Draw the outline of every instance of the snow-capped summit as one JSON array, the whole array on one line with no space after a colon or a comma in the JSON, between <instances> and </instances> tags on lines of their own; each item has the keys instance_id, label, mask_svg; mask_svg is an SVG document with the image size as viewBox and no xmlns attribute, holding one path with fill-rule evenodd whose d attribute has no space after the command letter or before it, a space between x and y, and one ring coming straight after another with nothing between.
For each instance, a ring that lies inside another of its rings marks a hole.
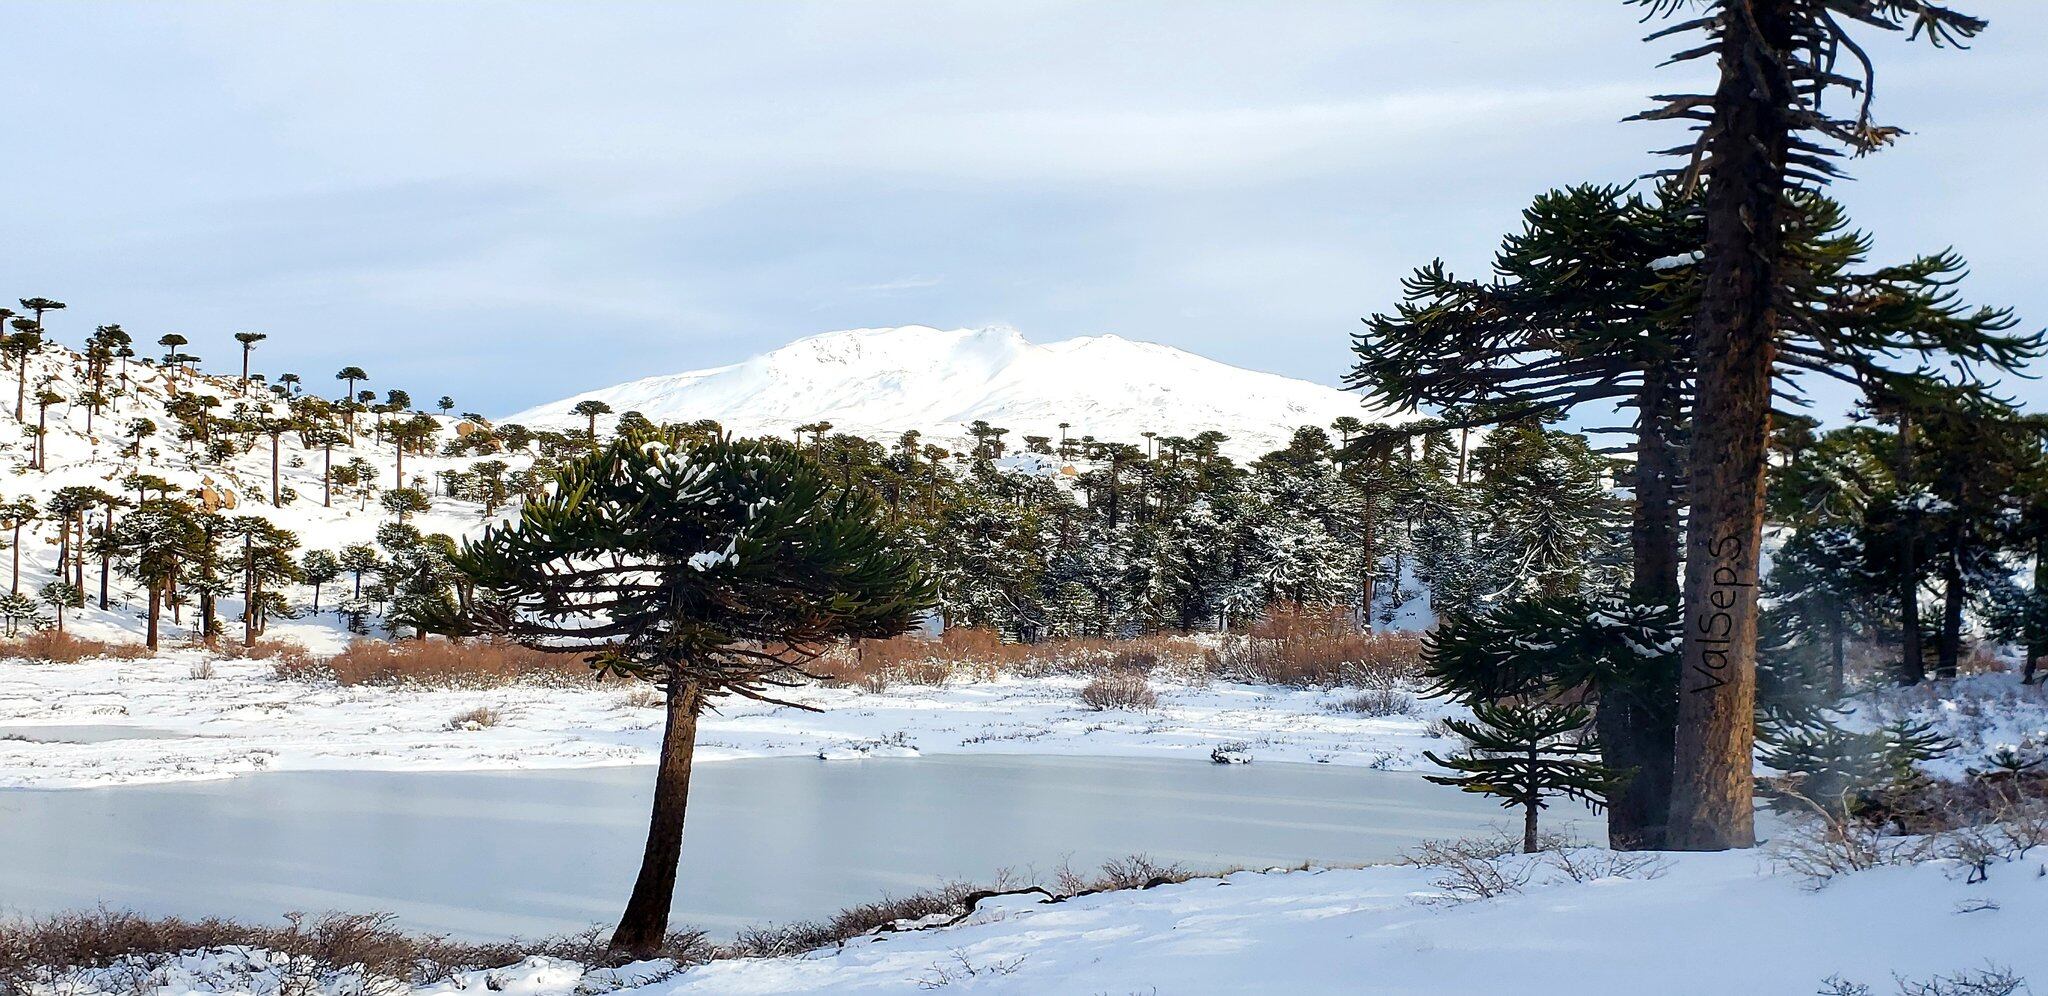
<instances>
[{"instance_id":1,"label":"snow-capped summit","mask_svg":"<svg viewBox=\"0 0 2048 996\"><path fill-rule=\"evenodd\" d=\"M1060 438L1062 421L1068 436L1139 443L1143 432L1188 436L1214 429L1232 437L1225 450L1242 457L1281 446L1299 425L1323 425L1345 414L1373 422L1390 416L1363 408L1358 397L1326 386L1223 364L1174 347L1100 334L1037 345L1009 327L946 330L916 325L818 334L729 366L642 379L571 397L509 416L512 422L579 427L584 419L569 413L579 401L602 400L618 413L637 411L657 422L712 418L741 434L785 434L799 425L828 420L836 429L886 441L911 428L938 440L962 440L967 425L979 419L1010 430L1009 444L1020 447L1026 434Z\"/></svg>"}]
</instances>

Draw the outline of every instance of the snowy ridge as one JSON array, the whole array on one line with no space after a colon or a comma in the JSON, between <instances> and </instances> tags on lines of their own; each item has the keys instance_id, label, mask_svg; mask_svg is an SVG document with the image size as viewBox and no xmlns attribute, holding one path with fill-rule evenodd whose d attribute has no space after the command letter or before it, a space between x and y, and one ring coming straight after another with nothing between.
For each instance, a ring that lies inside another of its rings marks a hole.
<instances>
[{"instance_id":1,"label":"snowy ridge","mask_svg":"<svg viewBox=\"0 0 2048 996\"><path fill-rule=\"evenodd\" d=\"M836 430L888 441L914 428L937 440L957 442L976 419L1011 430L1005 445L1021 450L1025 434L1060 439L1060 422L1070 423L1066 435L1138 444L1144 432L1188 436L1215 429L1232 437L1224 451L1246 458L1280 446L1302 425L1325 425L1346 414L1368 421L1392 421L1404 416L1365 409L1356 395L1309 382L1231 366L1173 347L1104 335L1037 344L1008 327L946 330L916 326L829 331L729 366L647 378L566 398L509 416L512 422L573 428L585 422L570 410L585 399L603 401L617 413L637 411L657 422L712 418L739 434L789 434L797 425L829 420Z\"/></svg>"}]
</instances>

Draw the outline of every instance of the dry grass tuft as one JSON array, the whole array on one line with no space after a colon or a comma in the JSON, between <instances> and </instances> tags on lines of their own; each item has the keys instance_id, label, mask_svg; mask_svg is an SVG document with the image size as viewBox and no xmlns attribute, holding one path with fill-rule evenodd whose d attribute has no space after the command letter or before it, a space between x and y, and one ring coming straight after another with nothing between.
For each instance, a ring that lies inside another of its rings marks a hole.
<instances>
[{"instance_id":1,"label":"dry grass tuft","mask_svg":"<svg viewBox=\"0 0 2048 996\"><path fill-rule=\"evenodd\" d=\"M1414 697L1404 690L1394 687L1372 688L1338 699L1330 704L1331 710L1353 713L1373 718L1382 718L1409 715L1415 711L1416 705Z\"/></svg>"},{"instance_id":2,"label":"dry grass tuft","mask_svg":"<svg viewBox=\"0 0 2048 996\"><path fill-rule=\"evenodd\" d=\"M1116 709L1145 712L1155 709L1159 703L1144 674L1135 672L1111 672L1093 679L1079 691L1079 700L1091 709L1100 710Z\"/></svg>"},{"instance_id":3,"label":"dry grass tuft","mask_svg":"<svg viewBox=\"0 0 2048 996\"><path fill-rule=\"evenodd\" d=\"M1306 687L1392 688L1418 674L1421 641L1413 634L1374 634L1360 631L1343 608L1280 605L1244 634L1154 634L1125 639L1072 638L1026 644L1003 641L997 633L986 629L954 628L935 639L921 636L861 641L826 655L812 669L829 684L850 685L877 692L897 683L940 685L952 680L979 681L1006 674L1027 677L1120 673L1158 674L1195 683L1219 677L1240 681Z\"/></svg>"},{"instance_id":4,"label":"dry grass tuft","mask_svg":"<svg viewBox=\"0 0 2048 996\"><path fill-rule=\"evenodd\" d=\"M1222 676L1235 680L1300 687L1391 687L1420 673L1420 638L1412 633L1377 634L1360 630L1349 611L1341 607L1282 605L1276 605L1241 638L1222 645Z\"/></svg>"},{"instance_id":5,"label":"dry grass tuft","mask_svg":"<svg viewBox=\"0 0 2048 996\"><path fill-rule=\"evenodd\" d=\"M624 959L606 950L607 927L535 941L468 943L400 931L389 914L326 914L311 919L292 913L281 928L217 919L148 918L135 913L103 909L0 921L0 996L80 991L79 972L95 972L93 989L148 994L169 983L183 953L231 947L263 950L289 956L284 976L272 977L253 967L230 969L221 977L202 980L211 992L264 992L285 996L331 991L367 996L398 996L408 989L444 983L459 973L502 967L536 954L594 967L617 966ZM1184 882L1194 875L1135 855L1106 863L1092 876L1062 868L1049 889L1001 872L990 887L951 882L937 888L848 907L825 919L745 928L730 943L713 943L702 931L682 930L671 933L655 957L669 959L679 968L722 959L800 954L880 930L912 928L924 922L959 918L989 896L1032 890L1053 902L1076 895Z\"/></svg>"},{"instance_id":6,"label":"dry grass tuft","mask_svg":"<svg viewBox=\"0 0 2048 996\"><path fill-rule=\"evenodd\" d=\"M450 731L475 731L497 726L501 720L501 714L495 709L485 706L480 706L454 716L448 722L445 728Z\"/></svg>"},{"instance_id":7,"label":"dry grass tuft","mask_svg":"<svg viewBox=\"0 0 2048 996\"><path fill-rule=\"evenodd\" d=\"M153 653L140 643L115 643L85 638L52 630L43 630L0 641L0 659L18 659L55 663L76 663L83 660L102 659L134 660L152 657Z\"/></svg>"},{"instance_id":8,"label":"dry grass tuft","mask_svg":"<svg viewBox=\"0 0 2048 996\"><path fill-rule=\"evenodd\" d=\"M553 687L595 683L597 675L577 656L546 653L513 643L484 641L454 642L436 639L393 642L357 640L341 653L319 662L280 655L275 673L282 679L329 678L343 685L412 686L461 689L487 688L516 684L535 684Z\"/></svg>"},{"instance_id":9,"label":"dry grass tuft","mask_svg":"<svg viewBox=\"0 0 2048 996\"><path fill-rule=\"evenodd\" d=\"M131 912L102 909L0 922L0 996L70 991L73 972L99 970L98 989L146 993L168 984L182 953L236 946L289 956L260 969L240 958L241 969L227 968L223 977L204 980L213 992L270 992L283 996L331 991L351 992L363 996L396 996L410 988L446 981L457 973L501 967L535 954L599 966L616 963L604 948L608 932L596 928L582 933L528 942L466 943L399 930L389 914L287 915L285 926L260 926L220 919L147 918ZM701 931L671 933L658 955L688 966L710 960L712 948Z\"/></svg>"}]
</instances>

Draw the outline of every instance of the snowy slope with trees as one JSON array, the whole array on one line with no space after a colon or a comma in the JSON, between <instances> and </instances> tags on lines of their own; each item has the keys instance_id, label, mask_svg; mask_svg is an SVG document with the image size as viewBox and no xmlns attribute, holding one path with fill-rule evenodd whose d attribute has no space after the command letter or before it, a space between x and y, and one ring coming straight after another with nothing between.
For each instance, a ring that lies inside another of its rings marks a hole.
<instances>
[{"instance_id":1,"label":"snowy slope with trees","mask_svg":"<svg viewBox=\"0 0 2048 996\"><path fill-rule=\"evenodd\" d=\"M822 420L837 430L886 441L910 429L953 444L969 438L968 427L977 420L1012 430L1011 448L1023 449L1026 436L1068 437L1133 442L1145 434L1221 432L1231 437L1222 450L1243 459L1283 445L1300 425L1324 425L1346 415L1374 422L1399 419L1362 409L1357 396L1317 384L1230 366L1176 348L1104 335L1037 344L1008 327L946 330L914 325L823 333L729 366L643 379L585 393L510 416L509 421L574 429L586 421L572 410L580 403L599 400L619 415L634 410L656 422L714 419L738 434L786 434Z\"/></svg>"}]
</instances>

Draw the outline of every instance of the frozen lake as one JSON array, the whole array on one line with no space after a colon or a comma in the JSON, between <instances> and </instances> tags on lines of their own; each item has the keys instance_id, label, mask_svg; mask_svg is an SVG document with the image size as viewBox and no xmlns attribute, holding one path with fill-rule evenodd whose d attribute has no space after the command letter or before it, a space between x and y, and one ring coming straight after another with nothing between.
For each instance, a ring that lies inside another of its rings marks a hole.
<instances>
[{"instance_id":1,"label":"frozen lake","mask_svg":"<svg viewBox=\"0 0 2048 996\"><path fill-rule=\"evenodd\" d=\"M1462 836L1508 821L1493 802L1427 783L1417 774L1309 764L1217 765L1189 760L936 756L833 762L787 758L700 763L693 783L675 921L723 934L745 924L823 916L847 905L956 879L987 883L998 869L1049 872L1065 862L1080 870L1136 852L1194 870L1386 861L1424 838ZM218 915L267 922L288 911L391 911L413 928L476 938L559 933L613 920L627 895L643 843L653 769L637 767L443 773L279 771L226 780L96 789L0 791L0 913L34 913L104 904L155 914ZM1576 806L1558 806L1553 821L1589 818Z\"/></svg>"}]
</instances>

